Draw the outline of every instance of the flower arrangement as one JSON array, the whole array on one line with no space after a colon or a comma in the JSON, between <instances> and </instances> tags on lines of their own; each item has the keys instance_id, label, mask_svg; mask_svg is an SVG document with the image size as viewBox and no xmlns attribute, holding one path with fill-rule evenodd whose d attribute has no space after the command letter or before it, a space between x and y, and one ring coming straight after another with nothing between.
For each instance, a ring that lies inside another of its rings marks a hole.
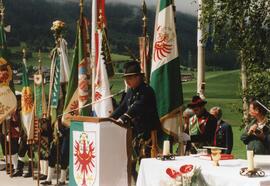
<instances>
[{"instance_id":1,"label":"flower arrangement","mask_svg":"<svg viewBox=\"0 0 270 186\"><path fill-rule=\"evenodd\" d=\"M164 181L159 185L166 186L191 186L200 184L198 183L201 178L201 169L191 164L186 164L188 165L184 165L179 168L179 171L171 168L167 168L166 171L167 176L168 174L169 179L165 181Z\"/></svg>"},{"instance_id":2,"label":"flower arrangement","mask_svg":"<svg viewBox=\"0 0 270 186\"><path fill-rule=\"evenodd\" d=\"M64 22L60 20L55 20L57 21L54 21L52 26L51 29L54 33L55 42L58 47L59 45L59 39L63 38L62 37L62 32L65 26L65 23Z\"/></svg>"},{"instance_id":3,"label":"flower arrangement","mask_svg":"<svg viewBox=\"0 0 270 186\"><path fill-rule=\"evenodd\" d=\"M64 28L65 24L63 21L57 20L55 21L54 21L52 26L51 29L52 31L59 32Z\"/></svg>"}]
</instances>

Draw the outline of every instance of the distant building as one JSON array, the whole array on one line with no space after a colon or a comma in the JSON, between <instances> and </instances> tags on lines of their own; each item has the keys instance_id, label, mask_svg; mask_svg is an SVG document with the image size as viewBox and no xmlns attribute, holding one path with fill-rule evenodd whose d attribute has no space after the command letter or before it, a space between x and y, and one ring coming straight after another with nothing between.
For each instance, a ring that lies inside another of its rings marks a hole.
<instances>
[{"instance_id":1,"label":"distant building","mask_svg":"<svg viewBox=\"0 0 270 186\"><path fill-rule=\"evenodd\" d=\"M181 81L184 82L190 81L194 79L194 75L195 74L191 73L186 74L188 73L184 74L181 74Z\"/></svg>"}]
</instances>

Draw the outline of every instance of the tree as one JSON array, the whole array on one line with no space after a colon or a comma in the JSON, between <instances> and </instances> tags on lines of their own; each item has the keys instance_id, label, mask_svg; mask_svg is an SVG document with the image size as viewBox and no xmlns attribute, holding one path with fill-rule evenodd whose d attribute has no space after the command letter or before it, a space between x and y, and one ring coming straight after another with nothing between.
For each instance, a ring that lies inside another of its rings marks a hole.
<instances>
[{"instance_id":1,"label":"tree","mask_svg":"<svg viewBox=\"0 0 270 186\"><path fill-rule=\"evenodd\" d=\"M211 29L208 34L214 42L216 51L220 51L226 48L233 49L238 55L238 60L241 66L242 93L243 105L243 118L245 125L248 118L248 106L247 102L250 96L254 96L269 107L270 105L270 46L270 5L269 0L203 0L202 11L203 13L202 24L209 24Z\"/></svg>"}]
</instances>

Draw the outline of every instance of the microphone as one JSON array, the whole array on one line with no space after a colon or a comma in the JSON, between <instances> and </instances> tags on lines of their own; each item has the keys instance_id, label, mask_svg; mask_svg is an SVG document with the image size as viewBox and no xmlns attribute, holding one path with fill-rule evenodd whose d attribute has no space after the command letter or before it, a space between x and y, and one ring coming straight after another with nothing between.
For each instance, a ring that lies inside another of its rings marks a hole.
<instances>
[{"instance_id":1,"label":"microphone","mask_svg":"<svg viewBox=\"0 0 270 186\"><path fill-rule=\"evenodd\" d=\"M121 94L125 92L125 91L123 88L121 91L117 92L117 93L103 98L96 101L94 101L83 106L79 108L74 109L67 112L61 114L57 116L58 118L63 116L64 115L65 115L69 113L71 113L75 111L80 109L85 108L94 104L105 100Z\"/></svg>"}]
</instances>

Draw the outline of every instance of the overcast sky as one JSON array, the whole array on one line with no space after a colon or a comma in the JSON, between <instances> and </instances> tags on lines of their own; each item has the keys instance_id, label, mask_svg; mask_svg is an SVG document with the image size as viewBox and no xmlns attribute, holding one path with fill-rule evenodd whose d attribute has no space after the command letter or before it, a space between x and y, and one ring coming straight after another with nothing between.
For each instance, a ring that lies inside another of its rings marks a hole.
<instances>
[{"instance_id":1,"label":"overcast sky","mask_svg":"<svg viewBox=\"0 0 270 186\"><path fill-rule=\"evenodd\" d=\"M177 11L178 11L191 14L193 15L197 15L197 11L196 13L197 7L196 0L175 0L176 6ZM141 4L142 0L104 0L107 2L121 2L128 3L132 4L139 5ZM147 5L150 6L156 6L158 0L145 0Z\"/></svg>"}]
</instances>

